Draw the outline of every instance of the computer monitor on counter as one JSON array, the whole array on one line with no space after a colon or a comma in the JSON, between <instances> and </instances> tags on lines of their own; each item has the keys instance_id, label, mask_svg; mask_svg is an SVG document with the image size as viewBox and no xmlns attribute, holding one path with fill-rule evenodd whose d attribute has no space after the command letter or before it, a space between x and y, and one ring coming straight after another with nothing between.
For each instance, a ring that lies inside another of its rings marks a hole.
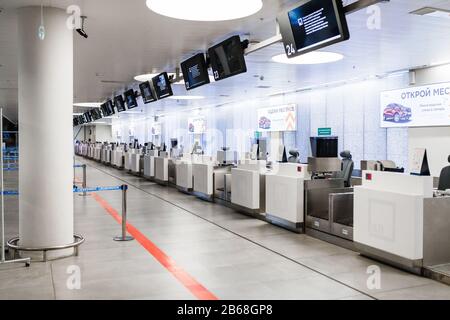
<instances>
[{"instance_id":1,"label":"computer monitor on counter","mask_svg":"<svg viewBox=\"0 0 450 320\"><path fill-rule=\"evenodd\" d=\"M311 145L312 157L317 158L338 158L338 137L311 137L310 139Z\"/></svg>"}]
</instances>

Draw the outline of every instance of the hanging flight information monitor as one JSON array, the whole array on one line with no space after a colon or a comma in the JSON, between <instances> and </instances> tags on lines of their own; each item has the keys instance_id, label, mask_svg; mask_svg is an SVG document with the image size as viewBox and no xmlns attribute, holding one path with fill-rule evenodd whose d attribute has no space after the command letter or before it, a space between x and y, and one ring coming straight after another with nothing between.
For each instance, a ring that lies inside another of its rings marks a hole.
<instances>
[{"instance_id":1,"label":"hanging flight information monitor","mask_svg":"<svg viewBox=\"0 0 450 320\"><path fill-rule=\"evenodd\" d=\"M125 103L122 95L119 95L114 98L114 103L116 108L119 113L122 112L126 111Z\"/></svg>"},{"instance_id":2,"label":"hanging flight information monitor","mask_svg":"<svg viewBox=\"0 0 450 320\"><path fill-rule=\"evenodd\" d=\"M209 84L210 82L207 65L205 59L204 53L200 53L196 55L181 63L181 69L182 71L186 89L189 90L193 89L206 84Z\"/></svg>"},{"instance_id":3,"label":"hanging flight information monitor","mask_svg":"<svg viewBox=\"0 0 450 320\"><path fill-rule=\"evenodd\" d=\"M154 90L155 88L156 95L158 99L160 99L168 97L173 95L170 80L167 73L163 72L157 76L152 79Z\"/></svg>"},{"instance_id":4,"label":"hanging flight information monitor","mask_svg":"<svg viewBox=\"0 0 450 320\"><path fill-rule=\"evenodd\" d=\"M246 62L244 56L244 46L239 36L234 36L208 49L208 53L214 78L217 81L243 73L247 72Z\"/></svg>"},{"instance_id":5,"label":"hanging flight information monitor","mask_svg":"<svg viewBox=\"0 0 450 320\"><path fill-rule=\"evenodd\" d=\"M132 89L128 89L124 94L125 100L128 107L128 109L132 109L138 107L138 104L136 98L135 91Z\"/></svg>"},{"instance_id":6,"label":"hanging flight information monitor","mask_svg":"<svg viewBox=\"0 0 450 320\"><path fill-rule=\"evenodd\" d=\"M342 0L307 0L302 2L302 5L296 7L286 13L285 11L277 17L286 53L289 59L299 55L325 47L338 42L348 40L350 37L344 9L342 4Z\"/></svg>"},{"instance_id":7,"label":"hanging flight information monitor","mask_svg":"<svg viewBox=\"0 0 450 320\"><path fill-rule=\"evenodd\" d=\"M141 92L141 96L145 105L146 104L156 101L157 99L154 94L153 92L150 84L149 81L148 81L141 83L139 86Z\"/></svg>"}]
</instances>

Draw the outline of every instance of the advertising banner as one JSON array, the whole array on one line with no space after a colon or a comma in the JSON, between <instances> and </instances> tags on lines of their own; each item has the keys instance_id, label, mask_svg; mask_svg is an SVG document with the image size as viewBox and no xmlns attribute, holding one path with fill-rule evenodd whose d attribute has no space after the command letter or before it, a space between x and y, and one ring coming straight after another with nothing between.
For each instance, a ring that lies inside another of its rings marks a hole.
<instances>
[{"instance_id":1,"label":"advertising banner","mask_svg":"<svg viewBox=\"0 0 450 320\"><path fill-rule=\"evenodd\" d=\"M263 132L295 131L296 131L296 105L290 104L291 105L286 105L267 108L258 109L258 131Z\"/></svg>"},{"instance_id":2,"label":"advertising banner","mask_svg":"<svg viewBox=\"0 0 450 320\"><path fill-rule=\"evenodd\" d=\"M418 87L414 87L397 90L387 91L381 93L380 100L381 106L380 110L381 118L381 127L385 128L398 127L416 127L439 126L450 126L450 83L436 84Z\"/></svg>"},{"instance_id":3,"label":"advertising banner","mask_svg":"<svg viewBox=\"0 0 450 320\"><path fill-rule=\"evenodd\" d=\"M206 133L206 117L202 116L197 116L199 117L192 117L188 118L188 130L190 134L202 134Z\"/></svg>"}]
</instances>

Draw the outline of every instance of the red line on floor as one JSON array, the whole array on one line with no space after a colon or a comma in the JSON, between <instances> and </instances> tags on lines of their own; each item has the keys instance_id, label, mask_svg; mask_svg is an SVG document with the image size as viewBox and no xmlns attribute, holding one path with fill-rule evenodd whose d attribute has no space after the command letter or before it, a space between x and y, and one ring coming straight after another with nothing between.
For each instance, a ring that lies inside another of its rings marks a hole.
<instances>
[{"instance_id":1,"label":"red line on floor","mask_svg":"<svg viewBox=\"0 0 450 320\"><path fill-rule=\"evenodd\" d=\"M163 266L196 297L201 300L219 300L216 296L208 290L185 271L177 265L175 261L167 255L150 240L135 227L131 224L127 222L127 231L132 236ZM118 212L104 199L97 194L93 193L92 196L120 225L122 223L122 219Z\"/></svg>"}]
</instances>

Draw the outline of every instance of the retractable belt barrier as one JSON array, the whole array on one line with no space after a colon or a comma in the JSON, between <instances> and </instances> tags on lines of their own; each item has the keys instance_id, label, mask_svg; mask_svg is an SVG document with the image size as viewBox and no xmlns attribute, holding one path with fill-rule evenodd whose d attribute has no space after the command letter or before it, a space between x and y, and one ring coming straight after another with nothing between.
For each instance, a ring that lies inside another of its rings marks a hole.
<instances>
[{"instance_id":1,"label":"retractable belt barrier","mask_svg":"<svg viewBox=\"0 0 450 320\"><path fill-rule=\"evenodd\" d=\"M81 188L75 187L77 188L73 188L73 193L95 192L104 191L111 191L128 190L128 186L126 185L120 185L122 186L100 187ZM19 192L15 190L8 190L3 192L4 195L9 196L19 195Z\"/></svg>"},{"instance_id":2,"label":"retractable belt barrier","mask_svg":"<svg viewBox=\"0 0 450 320\"><path fill-rule=\"evenodd\" d=\"M19 169L19 167L15 167L9 168L11 167L7 167L3 169L5 170L3 171L18 171ZM74 168L84 168L87 166L85 165L75 165ZM10 165L7 163L5 164L3 165ZM14 163L9 163L12 164Z\"/></svg>"},{"instance_id":3,"label":"retractable belt barrier","mask_svg":"<svg viewBox=\"0 0 450 320\"><path fill-rule=\"evenodd\" d=\"M127 223L127 195L128 185L122 185L118 186L93 187L85 188L73 187L73 193L81 193L86 194L89 192L113 191L122 191L122 233L120 236L114 237L114 241L127 241L134 240L134 238L127 235L127 229L126 231ZM20 191L15 190L8 190L3 192L3 196L18 196Z\"/></svg>"}]
</instances>

